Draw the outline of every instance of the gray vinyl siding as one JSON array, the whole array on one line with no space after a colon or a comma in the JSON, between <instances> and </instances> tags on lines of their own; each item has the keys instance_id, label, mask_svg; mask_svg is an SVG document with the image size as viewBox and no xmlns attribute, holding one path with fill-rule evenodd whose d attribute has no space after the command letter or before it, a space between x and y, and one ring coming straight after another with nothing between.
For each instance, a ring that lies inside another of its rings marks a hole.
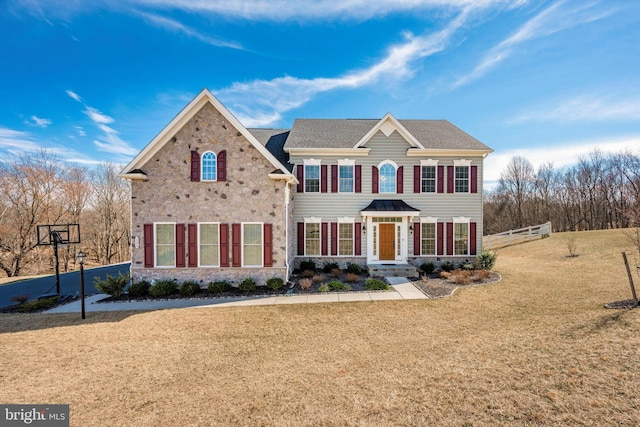
<instances>
[{"instance_id":1,"label":"gray vinyl siding","mask_svg":"<svg viewBox=\"0 0 640 427\"><path fill-rule=\"evenodd\" d=\"M290 162L297 165L302 163L305 158L321 159L322 164L327 164L327 193L297 193L294 187L294 223L303 222L305 217L322 218L322 222L333 222L339 217L354 217L356 222L362 222L363 218L360 213L373 199L401 199L411 206L420 210L419 217L437 217L439 222L452 222L452 217L471 217L470 221L477 223L477 253L481 252L482 232L482 180L483 174L482 157L456 156L453 149L450 156L407 157L407 149L411 147L396 131L387 138L379 131L365 146L371 149L368 156L351 157L356 163L362 166L362 193L331 193L331 165L336 164L339 158L344 160L345 156L291 156ZM447 193L447 166L453 166L453 161L463 159L471 160L471 166L478 166L477 183L479 192L466 194ZM429 158L438 161L438 166L444 166L444 193L413 193L413 182L414 166ZM385 193L372 193L372 167L385 160L391 160L403 168L403 194ZM409 239L409 253L413 254L413 235ZM366 257L366 244L362 244L362 256ZM361 238L366 241L364 232Z\"/></svg>"}]
</instances>

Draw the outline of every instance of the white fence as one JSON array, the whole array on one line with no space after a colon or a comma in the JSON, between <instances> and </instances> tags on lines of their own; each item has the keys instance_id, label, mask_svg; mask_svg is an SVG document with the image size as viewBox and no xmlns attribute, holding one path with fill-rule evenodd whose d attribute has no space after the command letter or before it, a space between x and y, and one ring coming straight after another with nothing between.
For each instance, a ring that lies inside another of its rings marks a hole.
<instances>
[{"instance_id":1,"label":"white fence","mask_svg":"<svg viewBox=\"0 0 640 427\"><path fill-rule=\"evenodd\" d=\"M483 249L495 249L525 242L533 240L537 238L545 238L550 236L552 232L551 222L544 223L546 224L537 225L515 230L511 230L493 235L483 236Z\"/></svg>"}]
</instances>

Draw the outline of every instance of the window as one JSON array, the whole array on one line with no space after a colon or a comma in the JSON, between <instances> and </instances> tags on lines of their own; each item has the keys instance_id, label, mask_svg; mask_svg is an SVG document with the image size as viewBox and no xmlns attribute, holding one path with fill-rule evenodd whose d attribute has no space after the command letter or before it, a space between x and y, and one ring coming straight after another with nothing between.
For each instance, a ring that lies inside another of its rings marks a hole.
<instances>
[{"instance_id":1,"label":"window","mask_svg":"<svg viewBox=\"0 0 640 427\"><path fill-rule=\"evenodd\" d=\"M426 193L436 193L436 166L422 166L421 192Z\"/></svg>"},{"instance_id":2,"label":"window","mask_svg":"<svg viewBox=\"0 0 640 427\"><path fill-rule=\"evenodd\" d=\"M454 223L454 255L468 255L469 223Z\"/></svg>"},{"instance_id":3,"label":"window","mask_svg":"<svg viewBox=\"0 0 640 427\"><path fill-rule=\"evenodd\" d=\"M175 224L171 223L160 223L155 224L156 248L156 261L155 265L158 267L175 267Z\"/></svg>"},{"instance_id":4,"label":"window","mask_svg":"<svg viewBox=\"0 0 640 427\"><path fill-rule=\"evenodd\" d=\"M345 192L349 193L354 192L354 167L351 165L338 165L339 173L339 192Z\"/></svg>"},{"instance_id":5,"label":"window","mask_svg":"<svg viewBox=\"0 0 640 427\"><path fill-rule=\"evenodd\" d=\"M321 224L319 223L305 223L305 255L321 255L320 234L320 228Z\"/></svg>"},{"instance_id":6,"label":"window","mask_svg":"<svg viewBox=\"0 0 640 427\"><path fill-rule=\"evenodd\" d=\"M199 225L199 266L219 266L219 225L215 223L204 223Z\"/></svg>"},{"instance_id":7,"label":"window","mask_svg":"<svg viewBox=\"0 0 640 427\"><path fill-rule=\"evenodd\" d=\"M242 238L243 246L242 257L243 261L241 265L250 267L252 266L259 267L263 265L263 256L262 251L263 247L262 242L262 232L263 226L259 223L244 223L243 225Z\"/></svg>"},{"instance_id":8,"label":"window","mask_svg":"<svg viewBox=\"0 0 640 427\"><path fill-rule=\"evenodd\" d=\"M436 255L436 223L421 223L421 255Z\"/></svg>"},{"instance_id":9,"label":"window","mask_svg":"<svg viewBox=\"0 0 640 427\"><path fill-rule=\"evenodd\" d=\"M379 169L380 182L379 187L379 193L396 193L396 169L394 165L390 163L384 163Z\"/></svg>"},{"instance_id":10,"label":"window","mask_svg":"<svg viewBox=\"0 0 640 427\"><path fill-rule=\"evenodd\" d=\"M208 151L202 155L201 165L202 171L201 177L202 181L217 181L217 161L216 154L212 152Z\"/></svg>"},{"instance_id":11,"label":"window","mask_svg":"<svg viewBox=\"0 0 640 427\"><path fill-rule=\"evenodd\" d=\"M305 192L320 192L320 165L319 164L315 165L304 165Z\"/></svg>"},{"instance_id":12,"label":"window","mask_svg":"<svg viewBox=\"0 0 640 427\"><path fill-rule=\"evenodd\" d=\"M353 255L353 239L354 223L338 223L338 232L339 250L338 254L342 256L349 256Z\"/></svg>"},{"instance_id":13,"label":"window","mask_svg":"<svg viewBox=\"0 0 640 427\"><path fill-rule=\"evenodd\" d=\"M455 166L455 193L469 193L469 166Z\"/></svg>"}]
</instances>

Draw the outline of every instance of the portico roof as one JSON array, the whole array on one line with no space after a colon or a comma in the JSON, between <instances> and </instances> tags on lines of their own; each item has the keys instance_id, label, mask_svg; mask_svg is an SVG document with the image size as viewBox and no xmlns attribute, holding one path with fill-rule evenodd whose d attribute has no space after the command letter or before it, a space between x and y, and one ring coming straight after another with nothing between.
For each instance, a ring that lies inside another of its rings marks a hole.
<instances>
[{"instance_id":1,"label":"portico roof","mask_svg":"<svg viewBox=\"0 0 640 427\"><path fill-rule=\"evenodd\" d=\"M361 216L415 216L421 211L409 205L402 200L392 199L374 199L368 206L361 211Z\"/></svg>"}]
</instances>

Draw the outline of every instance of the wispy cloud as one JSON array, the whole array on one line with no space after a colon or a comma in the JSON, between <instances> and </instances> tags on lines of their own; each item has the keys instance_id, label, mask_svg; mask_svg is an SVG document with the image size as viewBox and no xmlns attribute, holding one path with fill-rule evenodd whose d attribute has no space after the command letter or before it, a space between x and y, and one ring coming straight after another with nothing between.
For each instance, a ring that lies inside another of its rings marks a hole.
<instances>
[{"instance_id":1,"label":"wispy cloud","mask_svg":"<svg viewBox=\"0 0 640 427\"><path fill-rule=\"evenodd\" d=\"M77 94L74 92L70 90L66 90L67 95L73 99L79 102L83 102L81 97Z\"/></svg>"},{"instance_id":2,"label":"wispy cloud","mask_svg":"<svg viewBox=\"0 0 640 427\"><path fill-rule=\"evenodd\" d=\"M562 102L557 105L544 105L533 108L509 121L510 124L517 124L527 122L566 122L589 121L640 120L640 100L636 97L624 99L623 97L613 97L610 95L582 95Z\"/></svg>"},{"instance_id":3,"label":"wispy cloud","mask_svg":"<svg viewBox=\"0 0 640 427\"><path fill-rule=\"evenodd\" d=\"M524 24L512 35L491 49L471 72L461 77L455 82L454 86L458 87L469 83L483 76L513 54L518 46L528 41L544 37L584 24L600 20L614 13L613 9L599 10L600 1L571 2L560 0L545 9Z\"/></svg>"},{"instance_id":4,"label":"wispy cloud","mask_svg":"<svg viewBox=\"0 0 640 427\"><path fill-rule=\"evenodd\" d=\"M43 118L40 118L34 115L32 115L29 119L25 120L25 124L36 127L45 128L52 124L52 120Z\"/></svg>"}]
</instances>

